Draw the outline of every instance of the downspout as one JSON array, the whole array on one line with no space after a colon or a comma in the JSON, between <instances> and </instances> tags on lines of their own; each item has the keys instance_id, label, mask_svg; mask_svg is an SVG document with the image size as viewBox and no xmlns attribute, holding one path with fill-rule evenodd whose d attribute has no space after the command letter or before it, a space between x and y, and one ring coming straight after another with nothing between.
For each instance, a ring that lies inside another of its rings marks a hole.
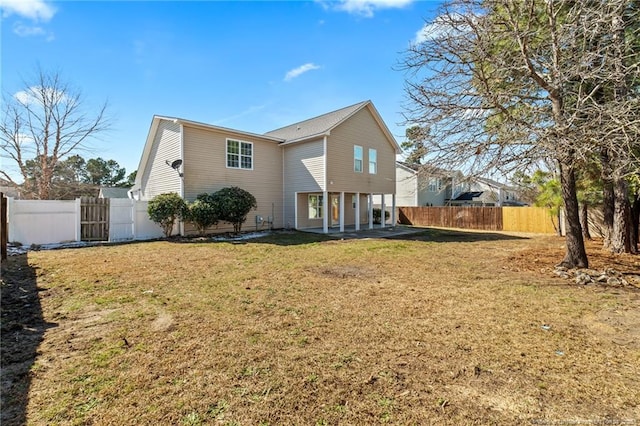
<instances>
[{"instance_id":1,"label":"downspout","mask_svg":"<svg viewBox=\"0 0 640 426\"><path fill-rule=\"evenodd\" d=\"M328 155L327 150L328 145L327 140L327 135L325 134L323 138L323 171L324 177L323 200L323 233L328 233L329 201L328 183L327 168L327 159Z\"/></svg>"},{"instance_id":2,"label":"downspout","mask_svg":"<svg viewBox=\"0 0 640 426\"><path fill-rule=\"evenodd\" d=\"M285 222L287 218L285 217L286 209L285 207L286 205L285 178L285 152L284 154L285 147L281 145L282 159L281 157L282 165L281 169L282 171L282 207L283 227L287 226ZM297 220L297 211L294 211L294 224ZM276 218L272 217L272 229L274 225L275 219ZM294 200L294 206L297 200ZM297 194L295 196L297 199Z\"/></svg>"},{"instance_id":3,"label":"downspout","mask_svg":"<svg viewBox=\"0 0 640 426\"><path fill-rule=\"evenodd\" d=\"M182 166L182 172L179 177L180 181L180 196L183 200L185 196L184 173L186 166L184 160L184 127L182 123L180 125L180 157L183 161ZM182 237L185 233L184 228L184 221L180 219L179 226L179 232Z\"/></svg>"}]
</instances>

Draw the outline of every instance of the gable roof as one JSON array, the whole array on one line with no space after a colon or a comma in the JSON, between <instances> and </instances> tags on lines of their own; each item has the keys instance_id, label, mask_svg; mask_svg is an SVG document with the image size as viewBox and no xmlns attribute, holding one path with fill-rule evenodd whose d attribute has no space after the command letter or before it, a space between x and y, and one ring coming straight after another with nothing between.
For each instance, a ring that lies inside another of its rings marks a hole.
<instances>
[{"instance_id":1,"label":"gable roof","mask_svg":"<svg viewBox=\"0 0 640 426\"><path fill-rule=\"evenodd\" d=\"M284 127L264 133L268 135L291 141L303 139L307 139L311 137L322 136L364 107L370 101L365 101L312 118L288 125Z\"/></svg>"},{"instance_id":2,"label":"gable roof","mask_svg":"<svg viewBox=\"0 0 640 426\"><path fill-rule=\"evenodd\" d=\"M265 133L266 136L277 137L285 140L285 144L293 143L305 140L329 135L332 130L358 112L367 107L377 123L398 154L400 151L400 147L370 100L368 100L308 119L277 129Z\"/></svg>"}]
</instances>

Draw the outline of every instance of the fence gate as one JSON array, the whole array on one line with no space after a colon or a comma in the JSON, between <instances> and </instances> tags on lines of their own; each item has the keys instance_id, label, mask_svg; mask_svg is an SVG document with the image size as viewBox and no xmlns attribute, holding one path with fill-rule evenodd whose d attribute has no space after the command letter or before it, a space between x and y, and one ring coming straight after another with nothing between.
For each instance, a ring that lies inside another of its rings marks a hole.
<instances>
[{"instance_id":1,"label":"fence gate","mask_svg":"<svg viewBox=\"0 0 640 426\"><path fill-rule=\"evenodd\" d=\"M103 198L81 197L81 241L101 241L109 239L109 198Z\"/></svg>"}]
</instances>

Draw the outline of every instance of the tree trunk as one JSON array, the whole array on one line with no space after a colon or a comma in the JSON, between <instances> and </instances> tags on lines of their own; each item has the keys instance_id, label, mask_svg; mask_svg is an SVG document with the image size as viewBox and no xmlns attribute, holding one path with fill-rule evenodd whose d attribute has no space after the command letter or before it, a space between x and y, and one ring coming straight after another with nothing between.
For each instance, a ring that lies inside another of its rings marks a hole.
<instances>
[{"instance_id":1,"label":"tree trunk","mask_svg":"<svg viewBox=\"0 0 640 426\"><path fill-rule=\"evenodd\" d=\"M613 232L614 202L614 194L612 177L612 168L608 151L609 150L603 149L600 154L602 169L601 175L603 183L603 245L606 249L611 247L611 240Z\"/></svg>"},{"instance_id":2,"label":"tree trunk","mask_svg":"<svg viewBox=\"0 0 640 426\"><path fill-rule=\"evenodd\" d=\"M610 248L612 253L631 253L631 240L630 236L631 232L630 219L630 205L628 197L628 183L622 178L614 178L614 200L615 198L613 221L613 232L611 236L611 244Z\"/></svg>"},{"instance_id":3,"label":"tree trunk","mask_svg":"<svg viewBox=\"0 0 640 426\"><path fill-rule=\"evenodd\" d=\"M580 206L580 220L582 228L582 234L584 239L590 240L592 239L590 233L589 229L588 216L588 204L583 202Z\"/></svg>"},{"instance_id":4,"label":"tree trunk","mask_svg":"<svg viewBox=\"0 0 640 426\"><path fill-rule=\"evenodd\" d=\"M638 189L634 195L634 200L631 207L631 250L633 254L638 254L639 235L640 221L640 189Z\"/></svg>"},{"instance_id":5,"label":"tree trunk","mask_svg":"<svg viewBox=\"0 0 640 426\"><path fill-rule=\"evenodd\" d=\"M566 232L566 255L560 265L569 268L588 268L588 262L580 222L576 187L575 174L573 167L560 163L560 179L562 195L565 207L567 231Z\"/></svg>"}]
</instances>

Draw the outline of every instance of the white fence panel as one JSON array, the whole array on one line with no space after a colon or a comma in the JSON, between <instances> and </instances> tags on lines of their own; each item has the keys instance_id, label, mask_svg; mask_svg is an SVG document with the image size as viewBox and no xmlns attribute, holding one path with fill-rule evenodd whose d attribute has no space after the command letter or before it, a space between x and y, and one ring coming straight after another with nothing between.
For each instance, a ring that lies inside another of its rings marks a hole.
<instances>
[{"instance_id":1,"label":"white fence panel","mask_svg":"<svg viewBox=\"0 0 640 426\"><path fill-rule=\"evenodd\" d=\"M80 200L14 200L10 198L8 202L9 242L18 242L24 245L41 244L50 244L80 240Z\"/></svg>"},{"instance_id":2,"label":"white fence panel","mask_svg":"<svg viewBox=\"0 0 640 426\"><path fill-rule=\"evenodd\" d=\"M134 229L135 231L134 214L136 201L131 199L122 199L112 198L110 201L110 207L109 216L110 220L109 227L109 241L120 241L133 240L135 236Z\"/></svg>"},{"instance_id":3,"label":"white fence panel","mask_svg":"<svg viewBox=\"0 0 640 426\"><path fill-rule=\"evenodd\" d=\"M139 240L159 238L164 236L162 229L159 225L149 219L147 211L148 201L136 201L134 206L135 210L135 231L134 229L135 239Z\"/></svg>"}]
</instances>

